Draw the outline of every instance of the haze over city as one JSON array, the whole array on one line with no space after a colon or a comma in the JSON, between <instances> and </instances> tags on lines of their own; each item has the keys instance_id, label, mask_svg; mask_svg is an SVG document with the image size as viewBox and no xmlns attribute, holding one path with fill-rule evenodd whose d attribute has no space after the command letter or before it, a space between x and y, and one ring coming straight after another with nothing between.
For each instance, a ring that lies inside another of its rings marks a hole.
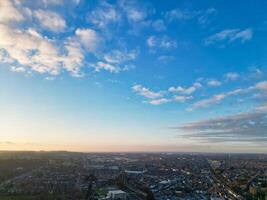
<instances>
[{"instance_id":1,"label":"haze over city","mask_svg":"<svg viewBox=\"0 0 267 200\"><path fill-rule=\"evenodd\" d=\"M186 0L182 1L130 1L42 0L38 1L24 0L18 1L0 0L0 150L60 150L86 152L221 152L246 153L267 153L267 147L267 28L267 1L213 1L209 0L195 1Z\"/></svg>"}]
</instances>

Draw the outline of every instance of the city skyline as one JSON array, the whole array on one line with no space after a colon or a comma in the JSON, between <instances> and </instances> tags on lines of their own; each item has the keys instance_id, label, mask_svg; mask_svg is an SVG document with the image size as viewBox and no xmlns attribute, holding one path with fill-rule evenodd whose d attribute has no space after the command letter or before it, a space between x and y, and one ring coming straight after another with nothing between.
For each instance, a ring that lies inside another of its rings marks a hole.
<instances>
[{"instance_id":1,"label":"city skyline","mask_svg":"<svg viewBox=\"0 0 267 200\"><path fill-rule=\"evenodd\" d=\"M167 152L206 152L267 153L267 37L267 1L248 1L244 4L240 1L176 1L166 3L162 1L125 1L47 0L35 1L25 0L21 1L3 0L0 4L0 112L0 150L60 150L94 152L126 152L130 151Z\"/></svg>"}]
</instances>

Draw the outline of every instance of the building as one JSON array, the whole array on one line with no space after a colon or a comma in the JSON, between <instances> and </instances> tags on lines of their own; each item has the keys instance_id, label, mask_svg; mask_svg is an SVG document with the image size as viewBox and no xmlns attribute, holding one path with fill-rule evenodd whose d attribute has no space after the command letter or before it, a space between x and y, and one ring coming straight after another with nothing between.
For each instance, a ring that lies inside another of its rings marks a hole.
<instances>
[{"instance_id":1,"label":"building","mask_svg":"<svg viewBox=\"0 0 267 200\"><path fill-rule=\"evenodd\" d=\"M126 192L125 192L121 190L111 190L113 191L109 191L107 195L109 199L116 200L120 200L118 199L122 200L126 200Z\"/></svg>"}]
</instances>

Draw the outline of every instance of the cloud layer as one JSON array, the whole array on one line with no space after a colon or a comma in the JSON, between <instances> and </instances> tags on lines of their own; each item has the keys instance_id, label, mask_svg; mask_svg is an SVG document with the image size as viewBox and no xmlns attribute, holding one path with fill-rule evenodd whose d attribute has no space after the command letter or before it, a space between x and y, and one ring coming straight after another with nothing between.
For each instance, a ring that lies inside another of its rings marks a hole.
<instances>
[{"instance_id":1,"label":"cloud layer","mask_svg":"<svg viewBox=\"0 0 267 200\"><path fill-rule=\"evenodd\" d=\"M184 137L190 138L195 140L199 140L203 142L211 143L218 142L243 142L256 143L258 142L267 144L267 131L266 133L267 125L267 108L265 103L254 110L250 112L237 114L233 115L206 120L202 120L194 122L184 124L174 128L183 132L184 132Z\"/></svg>"}]
</instances>

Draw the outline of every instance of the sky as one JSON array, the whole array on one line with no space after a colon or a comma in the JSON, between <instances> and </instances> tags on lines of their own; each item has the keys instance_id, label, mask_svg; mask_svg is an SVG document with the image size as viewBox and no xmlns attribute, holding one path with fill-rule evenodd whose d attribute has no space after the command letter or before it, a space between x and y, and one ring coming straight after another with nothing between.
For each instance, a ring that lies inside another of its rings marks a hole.
<instances>
[{"instance_id":1,"label":"sky","mask_svg":"<svg viewBox=\"0 0 267 200\"><path fill-rule=\"evenodd\" d=\"M112 151L205 152L267 153L267 2L263 0L232 1L228 0L211 0L195 1L191 0L173 1L152 0L148 1L120 0L116 1L78 0L0 0L0 150L60 150L93 152L97 151L106 152Z\"/></svg>"}]
</instances>

